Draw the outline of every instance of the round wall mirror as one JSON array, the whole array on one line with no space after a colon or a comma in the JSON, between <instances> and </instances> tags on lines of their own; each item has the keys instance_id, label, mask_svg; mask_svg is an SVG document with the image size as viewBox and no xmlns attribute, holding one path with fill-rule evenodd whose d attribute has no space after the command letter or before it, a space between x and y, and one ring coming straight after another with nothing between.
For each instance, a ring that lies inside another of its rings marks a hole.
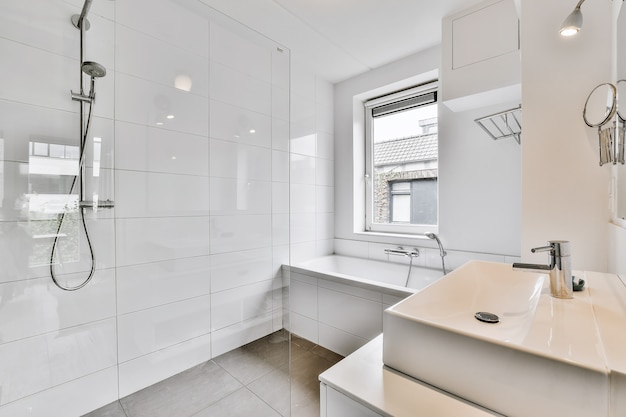
<instances>
[{"instance_id":1,"label":"round wall mirror","mask_svg":"<svg viewBox=\"0 0 626 417\"><path fill-rule=\"evenodd\" d=\"M603 126L615 113L617 104L616 101L616 87L609 83L605 83L599 85L592 90L588 97L584 107L583 116L585 123L591 127Z\"/></svg>"},{"instance_id":2,"label":"round wall mirror","mask_svg":"<svg viewBox=\"0 0 626 417\"><path fill-rule=\"evenodd\" d=\"M617 95L617 113L621 120L624 121L626 120L626 80L620 80L616 83ZM621 96L622 103L620 106L619 100Z\"/></svg>"}]
</instances>

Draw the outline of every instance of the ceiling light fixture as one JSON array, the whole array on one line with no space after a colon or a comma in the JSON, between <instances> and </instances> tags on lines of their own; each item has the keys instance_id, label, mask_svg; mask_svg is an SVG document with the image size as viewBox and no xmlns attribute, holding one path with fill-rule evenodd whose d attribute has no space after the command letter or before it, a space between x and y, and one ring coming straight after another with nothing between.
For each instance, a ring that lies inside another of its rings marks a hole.
<instances>
[{"instance_id":1,"label":"ceiling light fixture","mask_svg":"<svg viewBox=\"0 0 626 417\"><path fill-rule=\"evenodd\" d=\"M580 0L576 6L573 11L569 14L562 24L559 32L561 36L567 37L575 35L581 30L583 22L583 17L580 8L582 4L585 0Z\"/></svg>"}]
</instances>

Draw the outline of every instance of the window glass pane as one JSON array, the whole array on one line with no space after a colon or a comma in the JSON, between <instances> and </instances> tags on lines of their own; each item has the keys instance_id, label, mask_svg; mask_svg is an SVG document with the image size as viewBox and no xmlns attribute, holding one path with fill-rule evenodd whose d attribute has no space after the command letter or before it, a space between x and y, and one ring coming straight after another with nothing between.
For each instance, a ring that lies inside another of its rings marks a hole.
<instances>
[{"instance_id":1,"label":"window glass pane","mask_svg":"<svg viewBox=\"0 0 626 417\"><path fill-rule=\"evenodd\" d=\"M54 144L50 144L49 147L49 156L55 158L64 158L65 156L65 147L64 145Z\"/></svg>"},{"instance_id":2,"label":"window glass pane","mask_svg":"<svg viewBox=\"0 0 626 417\"><path fill-rule=\"evenodd\" d=\"M433 103L371 118L371 145L369 149L372 153L372 187L371 191L372 221L369 227L376 231L376 224L387 224L400 222L417 225L437 225L437 163L438 153L437 104Z\"/></svg>"}]
</instances>

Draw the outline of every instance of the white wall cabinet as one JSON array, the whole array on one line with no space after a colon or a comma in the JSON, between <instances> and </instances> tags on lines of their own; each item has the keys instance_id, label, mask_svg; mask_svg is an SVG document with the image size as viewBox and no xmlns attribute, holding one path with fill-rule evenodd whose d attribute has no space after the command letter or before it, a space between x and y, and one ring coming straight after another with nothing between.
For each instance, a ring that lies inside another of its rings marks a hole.
<instances>
[{"instance_id":1,"label":"white wall cabinet","mask_svg":"<svg viewBox=\"0 0 626 417\"><path fill-rule=\"evenodd\" d=\"M441 89L443 102L454 111L461 111L506 102L521 100L521 71L519 29L519 22L513 0L489 0L443 19L442 24L442 80Z\"/></svg>"}]
</instances>

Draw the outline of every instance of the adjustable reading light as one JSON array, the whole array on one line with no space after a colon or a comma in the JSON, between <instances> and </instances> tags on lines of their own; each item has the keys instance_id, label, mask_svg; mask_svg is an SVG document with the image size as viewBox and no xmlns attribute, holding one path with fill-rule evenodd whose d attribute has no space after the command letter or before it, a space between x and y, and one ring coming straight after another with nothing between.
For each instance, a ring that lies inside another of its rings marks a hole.
<instances>
[{"instance_id":1,"label":"adjustable reading light","mask_svg":"<svg viewBox=\"0 0 626 417\"><path fill-rule=\"evenodd\" d=\"M577 5L564 21L559 31L562 36L572 36L578 33L582 27L583 21L583 17L580 8L582 4L585 0L579 0Z\"/></svg>"}]
</instances>

